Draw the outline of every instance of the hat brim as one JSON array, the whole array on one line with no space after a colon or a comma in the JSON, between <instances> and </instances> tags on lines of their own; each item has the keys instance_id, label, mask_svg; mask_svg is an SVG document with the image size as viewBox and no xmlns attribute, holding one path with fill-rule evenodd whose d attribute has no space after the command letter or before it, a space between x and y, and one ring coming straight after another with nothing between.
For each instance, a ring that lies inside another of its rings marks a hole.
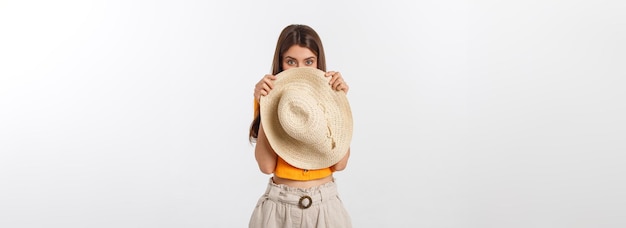
<instances>
[{"instance_id":1,"label":"hat brim","mask_svg":"<svg viewBox=\"0 0 626 228\"><path fill-rule=\"evenodd\" d=\"M333 90L329 84L330 77L326 77L324 72L315 68L292 68L277 74L277 78L274 82L274 87L268 95L261 97L260 102L261 122L267 139L277 155L291 165L303 169L320 169L329 167L340 161L348 151L352 137L353 123L351 109L345 92ZM283 128L279 119L278 108L282 95L288 90L302 91L302 96L313 96L323 109L327 126L322 129L328 129L330 140L326 142L318 142L330 145L316 146L302 142L289 135Z\"/></svg>"}]
</instances>

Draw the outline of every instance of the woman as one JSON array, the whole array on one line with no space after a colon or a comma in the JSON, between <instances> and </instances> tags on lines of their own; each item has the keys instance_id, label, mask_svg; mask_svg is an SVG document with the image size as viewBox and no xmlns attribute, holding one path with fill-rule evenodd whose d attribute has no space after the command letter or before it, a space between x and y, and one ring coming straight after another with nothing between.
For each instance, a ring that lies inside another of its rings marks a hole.
<instances>
[{"instance_id":1,"label":"woman","mask_svg":"<svg viewBox=\"0 0 626 228\"><path fill-rule=\"evenodd\" d=\"M330 77L329 86L334 90L348 92L349 88L339 72L331 71L326 72L325 56L321 41L317 33L307 25L289 25L283 29L278 39L272 65L272 74L265 75L255 86L254 94L255 102L254 113L255 117L251 125L249 136L252 142L256 142L255 151L255 156L261 171L266 174L274 174L270 181L266 192L259 201L252 215L249 225L251 227L351 227L351 222L349 216L337 194L336 187L332 173L346 168L350 152L349 148L341 160L334 165L320 169L311 170L301 169L289 164L274 151L265 134L261 119L259 101L261 97L269 94L274 87L273 82L277 79L276 75L285 70L302 67L315 68L325 72L325 77ZM316 195L323 194L324 202L312 202L312 199L318 199Z\"/></svg>"}]
</instances>

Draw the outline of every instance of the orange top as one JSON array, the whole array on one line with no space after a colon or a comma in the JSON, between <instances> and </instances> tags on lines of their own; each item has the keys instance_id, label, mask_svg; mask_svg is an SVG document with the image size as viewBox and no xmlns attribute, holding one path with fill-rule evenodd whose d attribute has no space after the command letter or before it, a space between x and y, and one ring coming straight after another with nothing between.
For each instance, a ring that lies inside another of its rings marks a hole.
<instances>
[{"instance_id":1,"label":"orange top","mask_svg":"<svg viewBox=\"0 0 626 228\"><path fill-rule=\"evenodd\" d=\"M331 168L326 168L314 170L308 170L302 169L292 166L285 161L279 156L278 157L276 167L274 173L275 176L282 178L293 180L313 180L323 178L328 176L332 174Z\"/></svg>"},{"instance_id":2,"label":"orange top","mask_svg":"<svg viewBox=\"0 0 626 228\"><path fill-rule=\"evenodd\" d=\"M256 100L258 99L254 99L254 114L253 116L255 120L257 116L258 117L260 113L260 105L258 101Z\"/></svg>"},{"instance_id":3,"label":"orange top","mask_svg":"<svg viewBox=\"0 0 626 228\"><path fill-rule=\"evenodd\" d=\"M311 180L323 178L328 176L334 173L330 167L321 169L313 170L307 170L298 168L293 166L289 164L285 161L279 156L277 156L277 162L274 174L278 177L293 180ZM260 112L260 106L257 100L254 98L254 119L258 116Z\"/></svg>"}]
</instances>

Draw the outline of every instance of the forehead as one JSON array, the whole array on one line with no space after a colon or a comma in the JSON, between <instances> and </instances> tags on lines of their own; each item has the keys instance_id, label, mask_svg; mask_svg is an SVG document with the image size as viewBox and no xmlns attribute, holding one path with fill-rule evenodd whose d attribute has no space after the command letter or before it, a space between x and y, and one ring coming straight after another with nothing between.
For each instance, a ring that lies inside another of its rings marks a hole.
<instances>
[{"instance_id":1,"label":"forehead","mask_svg":"<svg viewBox=\"0 0 626 228\"><path fill-rule=\"evenodd\" d=\"M316 55L309 49L305 47L302 47L297 45L293 45L282 55L285 57L289 57L299 59L304 59L312 57L316 57Z\"/></svg>"}]
</instances>

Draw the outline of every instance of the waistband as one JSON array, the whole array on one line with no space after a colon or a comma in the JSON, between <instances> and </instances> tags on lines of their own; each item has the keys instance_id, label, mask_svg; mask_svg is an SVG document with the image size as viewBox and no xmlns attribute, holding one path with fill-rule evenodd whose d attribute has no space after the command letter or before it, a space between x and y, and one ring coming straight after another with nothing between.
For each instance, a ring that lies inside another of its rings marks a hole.
<instances>
[{"instance_id":1,"label":"waistband","mask_svg":"<svg viewBox=\"0 0 626 228\"><path fill-rule=\"evenodd\" d=\"M336 199L337 193L337 188L334 180L325 184L305 189L292 187L286 185L273 183L271 177L265 194L266 197L273 201L280 202L297 206L302 209L306 209L313 205L317 205L329 200Z\"/></svg>"}]
</instances>

